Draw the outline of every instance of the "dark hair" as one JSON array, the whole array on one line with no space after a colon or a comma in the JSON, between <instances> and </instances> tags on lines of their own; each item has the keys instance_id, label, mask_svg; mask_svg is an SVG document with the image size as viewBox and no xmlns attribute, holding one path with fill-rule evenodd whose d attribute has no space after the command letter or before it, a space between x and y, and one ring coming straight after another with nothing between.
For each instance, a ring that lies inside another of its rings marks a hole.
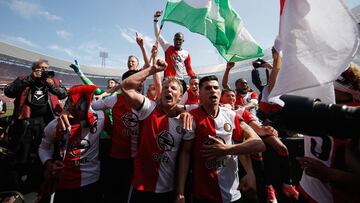
<instances>
[{"instance_id":1,"label":"dark hair","mask_svg":"<svg viewBox=\"0 0 360 203\"><path fill-rule=\"evenodd\" d=\"M125 72L122 76L122 80L124 80L130 76L140 71L138 70L129 70Z\"/></svg>"},{"instance_id":2,"label":"dark hair","mask_svg":"<svg viewBox=\"0 0 360 203\"><path fill-rule=\"evenodd\" d=\"M35 60L32 64L32 68L31 66L32 70L33 70L40 66L42 63L47 63L45 64L49 65L48 61L44 59L40 59L36 61Z\"/></svg>"},{"instance_id":3,"label":"dark hair","mask_svg":"<svg viewBox=\"0 0 360 203\"><path fill-rule=\"evenodd\" d=\"M181 36L184 40L184 34L180 32L177 32L174 36L175 39L176 37L177 36Z\"/></svg>"},{"instance_id":4,"label":"dark hair","mask_svg":"<svg viewBox=\"0 0 360 203\"><path fill-rule=\"evenodd\" d=\"M236 94L235 90L229 89L223 89L221 93L221 97L222 96L226 93L229 92L233 92L236 96Z\"/></svg>"},{"instance_id":5,"label":"dark hair","mask_svg":"<svg viewBox=\"0 0 360 203\"><path fill-rule=\"evenodd\" d=\"M116 82L114 83L118 83L118 81L116 79L112 78L110 79L108 79L107 82L112 81Z\"/></svg>"},{"instance_id":6,"label":"dark hair","mask_svg":"<svg viewBox=\"0 0 360 203\"><path fill-rule=\"evenodd\" d=\"M247 84L247 81L245 79L241 78L240 78L236 80L235 85L236 87L238 83L242 82L246 82Z\"/></svg>"},{"instance_id":7,"label":"dark hair","mask_svg":"<svg viewBox=\"0 0 360 203\"><path fill-rule=\"evenodd\" d=\"M203 83L205 82L214 80L218 82L218 78L214 75L210 75L208 76L202 77L199 82L199 88L201 88Z\"/></svg>"},{"instance_id":8,"label":"dark hair","mask_svg":"<svg viewBox=\"0 0 360 203\"><path fill-rule=\"evenodd\" d=\"M189 80L189 82L194 79L199 79L200 81L200 78L196 76L192 76Z\"/></svg>"}]
</instances>

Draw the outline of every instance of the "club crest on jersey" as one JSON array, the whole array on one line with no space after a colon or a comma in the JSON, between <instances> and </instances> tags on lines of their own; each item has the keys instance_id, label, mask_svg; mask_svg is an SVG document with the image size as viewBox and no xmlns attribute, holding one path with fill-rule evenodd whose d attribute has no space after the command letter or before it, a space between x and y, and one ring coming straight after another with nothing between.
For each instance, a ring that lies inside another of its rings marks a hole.
<instances>
[{"instance_id":1,"label":"club crest on jersey","mask_svg":"<svg viewBox=\"0 0 360 203\"><path fill-rule=\"evenodd\" d=\"M181 135L183 135L187 132L186 131L183 127L179 126L176 127L176 132Z\"/></svg>"},{"instance_id":2,"label":"club crest on jersey","mask_svg":"<svg viewBox=\"0 0 360 203\"><path fill-rule=\"evenodd\" d=\"M224 129L226 132L230 132L232 129L231 125L229 123L225 123L224 125Z\"/></svg>"},{"instance_id":3,"label":"club crest on jersey","mask_svg":"<svg viewBox=\"0 0 360 203\"><path fill-rule=\"evenodd\" d=\"M131 112L128 112L124 114L122 118L123 122L124 125L128 128L135 127L138 123L138 116L135 114Z\"/></svg>"},{"instance_id":4,"label":"club crest on jersey","mask_svg":"<svg viewBox=\"0 0 360 203\"><path fill-rule=\"evenodd\" d=\"M157 139L158 145L163 151L171 151L173 147L175 147L174 137L167 131L162 131L161 133L157 135Z\"/></svg>"},{"instance_id":5,"label":"club crest on jersey","mask_svg":"<svg viewBox=\"0 0 360 203\"><path fill-rule=\"evenodd\" d=\"M86 139L81 139L76 141L71 144L69 150L70 148L70 154L75 157L79 157L85 153L89 150L91 145L90 146L90 141Z\"/></svg>"}]
</instances>

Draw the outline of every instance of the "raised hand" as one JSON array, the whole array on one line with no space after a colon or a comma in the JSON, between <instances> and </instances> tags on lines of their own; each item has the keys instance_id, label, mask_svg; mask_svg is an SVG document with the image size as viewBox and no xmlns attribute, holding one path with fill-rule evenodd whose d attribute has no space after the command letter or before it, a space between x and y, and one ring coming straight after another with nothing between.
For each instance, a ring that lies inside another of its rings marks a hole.
<instances>
[{"instance_id":1,"label":"raised hand","mask_svg":"<svg viewBox=\"0 0 360 203\"><path fill-rule=\"evenodd\" d=\"M81 70L80 66L77 61L76 59L74 62L74 63L71 64L70 67L71 68L77 73L79 73Z\"/></svg>"},{"instance_id":2,"label":"raised hand","mask_svg":"<svg viewBox=\"0 0 360 203\"><path fill-rule=\"evenodd\" d=\"M144 46L144 41L142 36L137 32L136 33L136 41L139 46L142 47Z\"/></svg>"},{"instance_id":3,"label":"raised hand","mask_svg":"<svg viewBox=\"0 0 360 203\"><path fill-rule=\"evenodd\" d=\"M155 43L152 47L151 54L151 58L155 59L158 53L158 43Z\"/></svg>"},{"instance_id":4,"label":"raised hand","mask_svg":"<svg viewBox=\"0 0 360 203\"><path fill-rule=\"evenodd\" d=\"M226 68L230 70L231 69L235 66L235 63L233 62L227 62Z\"/></svg>"},{"instance_id":5,"label":"raised hand","mask_svg":"<svg viewBox=\"0 0 360 203\"><path fill-rule=\"evenodd\" d=\"M156 19L162 15L163 11L156 11L154 15L154 19Z\"/></svg>"},{"instance_id":6,"label":"raised hand","mask_svg":"<svg viewBox=\"0 0 360 203\"><path fill-rule=\"evenodd\" d=\"M165 60L162 59L158 59L156 62L156 66L153 66L156 68L157 72L164 71L167 67L168 65Z\"/></svg>"}]
</instances>

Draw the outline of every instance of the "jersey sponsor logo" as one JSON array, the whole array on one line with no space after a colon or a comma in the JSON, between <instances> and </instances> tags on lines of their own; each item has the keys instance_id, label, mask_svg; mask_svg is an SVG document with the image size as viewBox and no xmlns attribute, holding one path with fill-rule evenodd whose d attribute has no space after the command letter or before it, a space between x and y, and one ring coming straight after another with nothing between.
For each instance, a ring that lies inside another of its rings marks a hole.
<instances>
[{"instance_id":1,"label":"jersey sponsor logo","mask_svg":"<svg viewBox=\"0 0 360 203\"><path fill-rule=\"evenodd\" d=\"M205 162L205 167L210 170L210 169L214 169L221 168L225 167L225 162L224 160L220 160L215 159L211 160Z\"/></svg>"},{"instance_id":2,"label":"jersey sponsor logo","mask_svg":"<svg viewBox=\"0 0 360 203\"><path fill-rule=\"evenodd\" d=\"M231 125L229 123L225 123L224 125L224 129L226 132L230 132L232 129Z\"/></svg>"},{"instance_id":3,"label":"jersey sponsor logo","mask_svg":"<svg viewBox=\"0 0 360 203\"><path fill-rule=\"evenodd\" d=\"M84 157L84 158L76 160L72 160L73 165L76 166L80 166L78 165L84 164L88 162L87 157Z\"/></svg>"},{"instance_id":4,"label":"jersey sponsor logo","mask_svg":"<svg viewBox=\"0 0 360 203\"><path fill-rule=\"evenodd\" d=\"M159 146L161 150L166 151L171 151L174 146L175 148L175 143L173 135L171 135L167 130L163 131L159 134L157 134L157 138L158 146Z\"/></svg>"},{"instance_id":5,"label":"jersey sponsor logo","mask_svg":"<svg viewBox=\"0 0 360 203\"><path fill-rule=\"evenodd\" d=\"M138 116L135 114L131 112L128 112L124 114L122 118L123 122L123 123L127 128L136 127L138 123Z\"/></svg>"},{"instance_id":6,"label":"jersey sponsor logo","mask_svg":"<svg viewBox=\"0 0 360 203\"><path fill-rule=\"evenodd\" d=\"M128 137L137 137L138 135L138 129L126 128L122 130L122 135Z\"/></svg>"},{"instance_id":7,"label":"jersey sponsor logo","mask_svg":"<svg viewBox=\"0 0 360 203\"><path fill-rule=\"evenodd\" d=\"M205 167L210 170L210 169L214 169L221 168L226 166L225 163L226 162L222 159L211 159L213 160L209 160L205 162ZM204 144L207 145L212 145L216 142L215 141L211 139L206 139L208 140L205 140ZM225 144L226 144L225 140L219 136L214 136L219 140L220 140Z\"/></svg>"},{"instance_id":8,"label":"jersey sponsor logo","mask_svg":"<svg viewBox=\"0 0 360 203\"><path fill-rule=\"evenodd\" d=\"M170 159L169 156L168 156L164 154L153 153L152 156L153 160L156 161L166 163L168 163Z\"/></svg>"},{"instance_id":9,"label":"jersey sponsor logo","mask_svg":"<svg viewBox=\"0 0 360 203\"><path fill-rule=\"evenodd\" d=\"M71 144L69 148L70 150L70 154L74 157L80 157L84 154L90 149L91 145L89 140L85 139L78 139L80 140L76 140L72 143Z\"/></svg>"}]
</instances>

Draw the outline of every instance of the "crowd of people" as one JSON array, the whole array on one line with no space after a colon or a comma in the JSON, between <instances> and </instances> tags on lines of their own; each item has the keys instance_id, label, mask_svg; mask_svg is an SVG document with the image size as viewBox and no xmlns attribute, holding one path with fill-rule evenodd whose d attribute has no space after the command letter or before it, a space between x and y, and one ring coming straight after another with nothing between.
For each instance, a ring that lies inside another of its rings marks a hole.
<instances>
[{"instance_id":1,"label":"crowd of people","mask_svg":"<svg viewBox=\"0 0 360 203\"><path fill-rule=\"evenodd\" d=\"M2 160L0 174L0 190L17 190L23 193L37 192L39 202L132 202L192 202L196 203L229 202L277 202L280 193L286 196L286 201L311 202L360 202L357 185L360 181L360 172L350 168L346 160L350 140L334 138L327 135L318 137L304 136L305 157L297 158L304 170L300 186L293 182L288 149L279 137L279 128L271 123L268 116L281 110L281 106L268 100L268 96L273 88L281 65L281 55L276 49L272 48L273 64L263 60L253 61L254 69L265 68L271 71L265 85L255 84L260 89L260 95L249 87L248 82L242 78L236 80L234 90L228 82L229 74L235 63L227 63L221 86L217 77L213 75L199 77L192 69L190 55L183 47L184 36L181 32L174 35L173 44L169 44L161 35L157 23L162 12L154 13L154 31L158 42L154 44L149 57L141 35L136 34L136 40L143 55L144 66L139 68L139 59L132 55L128 57L128 71L123 74L121 80L109 79L106 91L97 88L82 71L77 61L69 65L84 83L65 89L49 68L48 62L44 60L34 61L30 75L24 77L20 76L5 87L4 95L14 99L14 111L9 129L1 128L0 142L9 149L9 158ZM336 89L339 101L351 105L360 105L359 67L352 64L339 80ZM276 192L270 167L275 160L282 172L280 189ZM260 195L261 186L257 182L258 177L263 175L265 196ZM165 51L165 59L158 59L158 45ZM151 76L153 82L144 92L144 81ZM101 146L100 139L108 139L112 143L106 148ZM262 156L270 149L276 152L274 157ZM260 165L260 172L254 173L254 160ZM0 113L7 112L1 103ZM63 105L59 102L67 98Z\"/></svg>"}]
</instances>

